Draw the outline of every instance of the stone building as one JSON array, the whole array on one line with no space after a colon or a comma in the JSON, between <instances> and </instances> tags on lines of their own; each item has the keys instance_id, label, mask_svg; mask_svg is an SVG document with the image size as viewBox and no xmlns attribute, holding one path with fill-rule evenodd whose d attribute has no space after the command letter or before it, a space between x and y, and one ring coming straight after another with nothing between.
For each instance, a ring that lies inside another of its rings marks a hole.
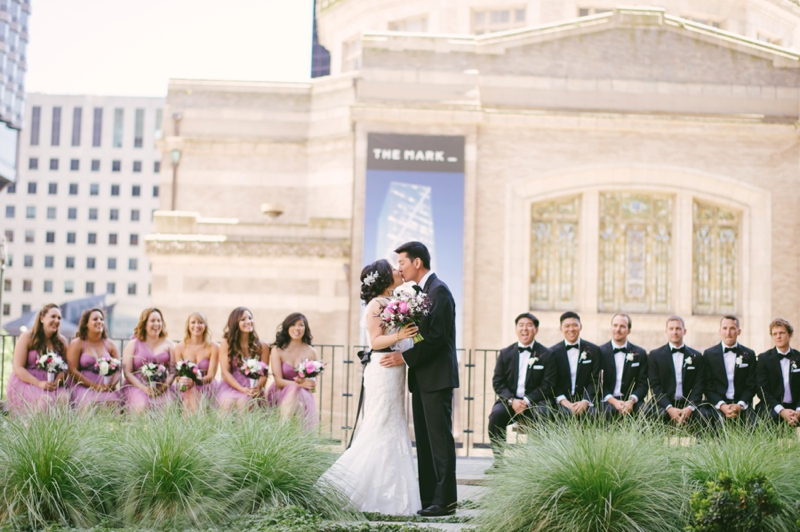
<instances>
[{"instance_id":1,"label":"stone building","mask_svg":"<svg viewBox=\"0 0 800 532\"><path fill-rule=\"evenodd\" d=\"M500 348L514 340L513 317L530 308L543 321L539 338L545 345L558 341L558 315L569 308L582 314L585 339L605 343L612 313L623 310L633 315L633 341L650 349L664 342L664 320L674 312L687 319L688 344L702 349L716 342L719 315L732 312L743 318L743 343L759 350L770 347L766 324L777 315L800 324L800 252L795 242L800 222L800 144L797 131L800 95L800 6L787 0L638 2L639 8L573 2L522 2L503 8L475 1L318 1L319 40L331 53L331 76L296 84L172 80L165 117L180 113L179 132L164 139L161 151L181 150L175 210L158 212L147 245L153 268L153 301L165 309L171 325L195 308L208 309L217 332L228 312L240 303L252 307L261 330L270 335L281 318L295 309L307 313L320 344L358 344L358 275L365 258L365 208L371 164L384 153L370 149L376 134L463 138L463 199L462 254L439 257L439 263L457 262L462 267L461 344L465 349ZM171 189L170 174L163 172L161 189ZM161 209L169 209L171 196L164 193Z\"/></svg>"}]
</instances>

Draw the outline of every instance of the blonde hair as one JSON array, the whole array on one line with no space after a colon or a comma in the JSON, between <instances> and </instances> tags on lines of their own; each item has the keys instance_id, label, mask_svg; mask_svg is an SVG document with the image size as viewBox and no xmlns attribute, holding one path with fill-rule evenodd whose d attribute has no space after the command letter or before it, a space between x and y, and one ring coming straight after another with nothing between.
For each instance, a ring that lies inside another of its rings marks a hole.
<instances>
[{"instance_id":1,"label":"blonde hair","mask_svg":"<svg viewBox=\"0 0 800 532\"><path fill-rule=\"evenodd\" d=\"M145 341L147 335L146 328L149 317L153 312L157 312L162 320L162 328L159 334L159 338L166 338L168 334L164 320L163 313L158 308L152 307L143 310L134 331L135 336L141 341Z\"/></svg>"},{"instance_id":2,"label":"blonde hair","mask_svg":"<svg viewBox=\"0 0 800 532\"><path fill-rule=\"evenodd\" d=\"M202 339L203 344L207 347L211 345L211 334L207 318L201 311L194 311L187 318L185 324L184 339L184 343L188 343L192 336L190 329L190 321L195 317L204 323L204 329Z\"/></svg>"}]
</instances>

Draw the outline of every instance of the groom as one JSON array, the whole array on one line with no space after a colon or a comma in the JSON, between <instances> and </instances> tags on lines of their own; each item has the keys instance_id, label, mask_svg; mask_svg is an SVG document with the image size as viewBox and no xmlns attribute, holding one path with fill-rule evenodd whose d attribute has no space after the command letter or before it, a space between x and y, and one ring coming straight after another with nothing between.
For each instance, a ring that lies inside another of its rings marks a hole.
<instances>
[{"instance_id":1,"label":"groom","mask_svg":"<svg viewBox=\"0 0 800 532\"><path fill-rule=\"evenodd\" d=\"M412 394L412 404L418 461L418 471L422 509L418 514L429 517L455 514L457 500L456 485L456 456L454 439L452 433L452 411L453 389L459 386L455 341L455 302L446 284L430 270L430 254L425 245L419 242L407 242L394 251L399 255L398 268L406 282L413 281L415 290L427 294L431 302L430 314L419 322L419 331L424 339L412 348L401 354L397 352L382 357L380 364L385 367L408 364L409 388Z\"/></svg>"}]
</instances>

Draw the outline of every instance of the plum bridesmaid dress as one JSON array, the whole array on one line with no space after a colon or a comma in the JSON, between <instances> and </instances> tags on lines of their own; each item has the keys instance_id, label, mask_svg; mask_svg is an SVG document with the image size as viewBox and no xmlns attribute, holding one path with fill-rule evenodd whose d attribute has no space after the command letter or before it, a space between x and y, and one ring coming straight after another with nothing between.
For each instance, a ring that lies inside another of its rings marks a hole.
<instances>
[{"instance_id":1,"label":"plum bridesmaid dress","mask_svg":"<svg viewBox=\"0 0 800 532\"><path fill-rule=\"evenodd\" d=\"M314 394L308 390L296 384L291 384L279 390L276 383L272 382L267 391L267 397L270 405L279 407L283 410L285 408L301 417L308 428L314 427L318 419L318 413ZM296 370L289 364L283 361L281 365L284 380L293 380L297 375Z\"/></svg>"},{"instance_id":2,"label":"plum bridesmaid dress","mask_svg":"<svg viewBox=\"0 0 800 532\"><path fill-rule=\"evenodd\" d=\"M8 383L7 394L7 402L10 413L23 413L26 409L36 406L44 397L51 404L62 401L69 401L70 392L68 388L60 387L54 391L46 391L39 387L24 382L13 371ZM36 362L39 357L38 351L32 350L27 354L26 368L32 376L42 381L47 381L47 371L37 368Z\"/></svg>"},{"instance_id":3,"label":"plum bridesmaid dress","mask_svg":"<svg viewBox=\"0 0 800 532\"><path fill-rule=\"evenodd\" d=\"M220 405L230 401L233 402L243 399L243 398L250 399L248 395L242 393L230 386L223 378L219 383L216 390L217 395L217 399ZM250 388L250 381L248 377L241 373L240 369L237 364L233 364L233 369L231 370L231 374L236 381L242 386L246 388Z\"/></svg>"},{"instance_id":4,"label":"plum bridesmaid dress","mask_svg":"<svg viewBox=\"0 0 800 532\"><path fill-rule=\"evenodd\" d=\"M131 406L138 410L150 407L159 407L167 404L175 398L171 389L166 390L165 392L156 397L151 397L147 394L138 388L125 381L121 388L122 396L126 405ZM163 352L156 356L145 343L137 339L134 339L135 345L133 361L134 374L144 383L147 382L140 376L140 370L143 365L151 362L168 366L170 361L170 356L168 352Z\"/></svg>"},{"instance_id":5,"label":"plum bridesmaid dress","mask_svg":"<svg viewBox=\"0 0 800 532\"><path fill-rule=\"evenodd\" d=\"M78 408L98 403L110 406L119 406L121 401L121 395L118 390L114 390L106 392L99 392L93 389L77 383L74 386L72 396L73 402ZM78 368L81 374L87 379L93 383L101 385L104 381L104 377L95 372L94 366L98 359L93 354L86 352L86 343L84 340L84 350L80 355ZM110 355L104 341L104 351L103 355ZM116 375L112 374L111 379L116 378Z\"/></svg>"}]
</instances>

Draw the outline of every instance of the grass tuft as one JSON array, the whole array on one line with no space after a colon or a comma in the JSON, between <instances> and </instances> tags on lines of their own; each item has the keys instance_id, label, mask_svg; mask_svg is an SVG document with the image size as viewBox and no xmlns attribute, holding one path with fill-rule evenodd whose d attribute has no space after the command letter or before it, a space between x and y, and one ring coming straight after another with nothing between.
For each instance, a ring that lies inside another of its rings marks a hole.
<instances>
[{"instance_id":1,"label":"grass tuft","mask_svg":"<svg viewBox=\"0 0 800 532\"><path fill-rule=\"evenodd\" d=\"M479 519L482 530L508 532L558 530L562 532L629 531L665 532L682 530L688 510L689 487L685 481L674 450L665 446L662 426L642 419L633 419L623 423L609 425L595 421L552 423L541 423L530 433L526 444L507 450L504 466L489 479L490 491L480 502L483 512Z\"/></svg>"}]
</instances>

